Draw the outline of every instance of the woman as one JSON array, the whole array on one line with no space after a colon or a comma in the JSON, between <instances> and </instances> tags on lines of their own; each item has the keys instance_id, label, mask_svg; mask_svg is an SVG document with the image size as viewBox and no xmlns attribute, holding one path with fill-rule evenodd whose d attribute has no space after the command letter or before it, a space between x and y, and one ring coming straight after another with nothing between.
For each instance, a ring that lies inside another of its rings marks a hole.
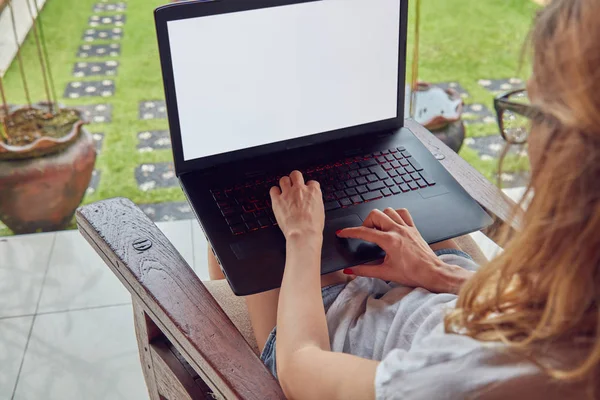
<instances>
[{"instance_id":1,"label":"woman","mask_svg":"<svg viewBox=\"0 0 600 400\"><path fill-rule=\"evenodd\" d=\"M319 184L305 181L297 170L270 190L275 214L287 241L287 260L281 289L246 298L257 342L264 347L262 358L278 378L286 395L291 398L324 399L414 398L423 399L506 398L550 399L599 397L596 380L600 362L600 184L600 23L600 0L555 0L540 13L532 34L533 54L533 75L527 87L532 106L524 113L532 119L529 141L533 196L518 231L500 256L478 270L468 256L456 250L438 252L439 256L422 240L407 210L374 210L362 226L337 232L340 238L358 238L379 244L386 252L386 258L380 266L360 266L321 278L319 274L324 214ZM507 100L498 103L500 107L524 111ZM510 140L511 126L503 126Z\"/></svg>"}]
</instances>

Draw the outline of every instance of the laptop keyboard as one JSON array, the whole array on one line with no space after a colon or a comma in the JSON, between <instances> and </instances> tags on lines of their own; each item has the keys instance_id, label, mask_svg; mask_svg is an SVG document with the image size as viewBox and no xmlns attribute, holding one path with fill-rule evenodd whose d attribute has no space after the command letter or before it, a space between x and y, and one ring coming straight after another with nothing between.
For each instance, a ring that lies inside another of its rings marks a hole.
<instances>
[{"instance_id":1,"label":"laptop keyboard","mask_svg":"<svg viewBox=\"0 0 600 400\"><path fill-rule=\"evenodd\" d=\"M331 163L305 168L302 172L306 181L314 180L320 183L323 194L325 211L347 208L379 199L425 188L436 184L432 177L424 171L421 166L403 146L360 156L347 158ZM269 191L272 186L278 185L280 176L271 176L266 178L251 180L226 188L218 188L210 190L233 235L240 235L250 232L272 227L277 225L271 206Z\"/></svg>"}]
</instances>

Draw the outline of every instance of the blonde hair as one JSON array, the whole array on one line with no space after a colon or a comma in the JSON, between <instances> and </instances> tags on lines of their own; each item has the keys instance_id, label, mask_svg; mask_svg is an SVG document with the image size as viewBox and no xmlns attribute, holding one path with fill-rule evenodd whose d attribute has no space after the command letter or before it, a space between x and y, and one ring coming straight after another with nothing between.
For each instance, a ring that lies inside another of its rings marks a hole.
<instances>
[{"instance_id":1,"label":"blonde hair","mask_svg":"<svg viewBox=\"0 0 600 400\"><path fill-rule=\"evenodd\" d=\"M555 0L539 12L530 37L533 63L532 86L535 90L534 105L546 115L545 121L535 121L531 134L549 138L533 171L529 192L534 188L535 193L525 213L520 216L520 228L505 245L505 251L478 271L462 288L455 310L445 318L446 332L464 334L483 341L503 341L512 349L520 351L538 361L553 378L561 380L591 379L600 363L600 70L600 0ZM575 338L587 338L588 351L585 359L576 365L545 366L534 350L546 345L571 341L575 347Z\"/></svg>"}]
</instances>

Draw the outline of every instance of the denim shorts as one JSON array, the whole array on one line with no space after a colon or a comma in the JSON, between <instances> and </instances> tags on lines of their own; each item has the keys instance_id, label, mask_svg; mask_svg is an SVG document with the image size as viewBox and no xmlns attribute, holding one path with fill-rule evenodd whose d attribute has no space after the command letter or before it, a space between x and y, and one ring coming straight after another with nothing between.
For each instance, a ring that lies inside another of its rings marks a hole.
<instances>
[{"instance_id":1,"label":"denim shorts","mask_svg":"<svg viewBox=\"0 0 600 400\"><path fill-rule=\"evenodd\" d=\"M277 378L276 363L276 336L277 326L271 332L266 342L260 357L263 362L276 379ZM344 288L346 284L342 283L328 286L322 288L322 295L325 311L326 313L337 297ZM446 254L452 254L464 257L472 260L470 255L458 249L441 249L434 252L439 256Z\"/></svg>"}]
</instances>

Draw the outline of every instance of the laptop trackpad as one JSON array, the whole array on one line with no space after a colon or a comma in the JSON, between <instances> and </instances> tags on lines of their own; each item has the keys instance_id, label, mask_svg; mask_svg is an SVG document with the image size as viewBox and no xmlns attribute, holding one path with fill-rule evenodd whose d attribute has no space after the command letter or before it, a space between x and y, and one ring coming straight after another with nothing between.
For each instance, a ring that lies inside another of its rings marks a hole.
<instances>
[{"instance_id":1,"label":"laptop trackpad","mask_svg":"<svg viewBox=\"0 0 600 400\"><path fill-rule=\"evenodd\" d=\"M354 214L348 216L327 220L325 226L323 239L322 262L322 273L328 272L333 266L333 270L338 269L335 265L341 263L348 265L352 265L354 261L366 260L367 259L371 260L384 257L385 253L377 246L371 243L356 239L341 239L336 236L336 231L350 227L362 226L363 221L358 215Z\"/></svg>"}]
</instances>

